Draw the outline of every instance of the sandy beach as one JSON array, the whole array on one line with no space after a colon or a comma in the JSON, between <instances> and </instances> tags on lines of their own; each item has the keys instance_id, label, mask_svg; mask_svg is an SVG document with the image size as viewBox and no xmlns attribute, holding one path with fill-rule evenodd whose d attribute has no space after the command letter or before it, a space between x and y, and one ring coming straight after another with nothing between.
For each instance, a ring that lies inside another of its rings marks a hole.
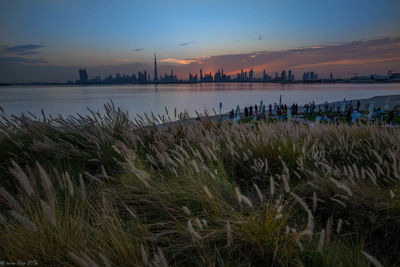
<instances>
[{"instance_id":1,"label":"sandy beach","mask_svg":"<svg viewBox=\"0 0 400 267\"><path fill-rule=\"evenodd\" d=\"M346 101L360 101L361 105L360 106L362 110L366 110L367 103L368 104L374 104L375 108L383 108L386 104L388 100L389 104L389 109L391 109L395 107L400 105L400 95L388 95L383 96L376 96L371 98L363 99L346 99ZM341 100L340 102L336 102L330 103L328 104L335 104L343 102Z\"/></svg>"}]
</instances>

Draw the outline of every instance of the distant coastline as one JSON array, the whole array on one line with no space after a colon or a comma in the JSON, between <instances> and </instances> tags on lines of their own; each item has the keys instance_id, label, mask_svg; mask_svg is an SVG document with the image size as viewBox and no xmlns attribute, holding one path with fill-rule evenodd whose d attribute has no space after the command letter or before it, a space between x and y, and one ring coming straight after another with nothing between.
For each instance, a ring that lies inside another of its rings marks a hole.
<instances>
[{"instance_id":1,"label":"distant coastline","mask_svg":"<svg viewBox=\"0 0 400 267\"><path fill-rule=\"evenodd\" d=\"M20 83L0 83L0 86L18 86L22 85L26 86L33 85L49 85L53 86L55 85L82 86L105 85L131 85L164 84L172 84L170 85L179 84L208 84L212 83L219 84L225 84L240 83L245 84L254 83L258 84L262 83L269 84L381 84L396 83L400 83L400 79L392 80L381 81L367 80L340 79L336 80L328 80L306 81L249 81L233 81L235 80L219 82L211 81L196 81L198 82L189 81L159 82L150 81L148 82L124 83L83 83L53 82L42 82Z\"/></svg>"}]
</instances>

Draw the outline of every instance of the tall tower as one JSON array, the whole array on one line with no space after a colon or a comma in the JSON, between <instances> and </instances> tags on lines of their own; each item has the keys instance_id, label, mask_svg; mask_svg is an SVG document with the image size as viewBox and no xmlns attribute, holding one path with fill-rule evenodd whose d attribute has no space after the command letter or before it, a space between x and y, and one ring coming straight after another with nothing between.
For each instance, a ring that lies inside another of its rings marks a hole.
<instances>
[{"instance_id":1,"label":"tall tower","mask_svg":"<svg viewBox=\"0 0 400 267\"><path fill-rule=\"evenodd\" d=\"M155 52L154 54L154 76L153 80L156 81L158 81L157 67L156 54Z\"/></svg>"}]
</instances>

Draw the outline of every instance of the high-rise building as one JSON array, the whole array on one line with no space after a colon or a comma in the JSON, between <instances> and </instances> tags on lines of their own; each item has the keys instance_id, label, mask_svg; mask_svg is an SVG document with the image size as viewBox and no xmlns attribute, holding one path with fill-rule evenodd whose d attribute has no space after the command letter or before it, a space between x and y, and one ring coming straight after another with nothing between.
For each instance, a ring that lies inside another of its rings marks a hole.
<instances>
[{"instance_id":1,"label":"high-rise building","mask_svg":"<svg viewBox=\"0 0 400 267\"><path fill-rule=\"evenodd\" d=\"M86 69L79 69L79 83L87 83L88 81L88 75Z\"/></svg>"},{"instance_id":2,"label":"high-rise building","mask_svg":"<svg viewBox=\"0 0 400 267\"><path fill-rule=\"evenodd\" d=\"M310 72L310 80L312 80L312 82L315 78L314 74L315 76L315 73L314 72Z\"/></svg>"},{"instance_id":3,"label":"high-rise building","mask_svg":"<svg viewBox=\"0 0 400 267\"><path fill-rule=\"evenodd\" d=\"M286 79L286 72L284 69L281 73L281 80L285 81Z\"/></svg>"},{"instance_id":4,"label":"high-rise building","mask_svg":"<svg viewBox=\"0 0 400 267\"><path fill-rule=\"evenodd\" d=\"M203 79L203 72L201 67L200 72L200 80L202 83Z\"/></svg>"},{"instance_id":5,"label":"high-rise building","mask_svg":"<svg viewBox=\"0 0 400 267\"><path fill-rule=\"evenodd\" d=\"M333 80L333 73L331 71L330 74L329 79L332 80Z\"/></svg>"},{"instance_id":6,"label":"high-rise building","mask_svg":"<svg viewBox=\"0 0 400 267\"><path fill-rule=\"evenodd\" d=\"M253 77L254 73L252 68L249 72L249 80L250 82L253 81Z\"/></svg>"},{"instance_id":7,"label":"high-rise building","mask_svg":"<svg viewBox=\"0 0 400 267\"><path fill-rule=\"evenodd\" d=\"M292 78L292 72L290 69L288 72L288 77L287 77L289 81L290 81L294 80Z\"/></svg>"},{"instance_id":8,"label":"high-rise building","mask_svg":"<svg viewBox=\"0 0 400 267\"><path fill-rule=\"evenodd\" d=\"M154 53L154 79L153 79L155 82L158 81L157 65L156 57L156 53Z\"/></svg>"}]
</instances>

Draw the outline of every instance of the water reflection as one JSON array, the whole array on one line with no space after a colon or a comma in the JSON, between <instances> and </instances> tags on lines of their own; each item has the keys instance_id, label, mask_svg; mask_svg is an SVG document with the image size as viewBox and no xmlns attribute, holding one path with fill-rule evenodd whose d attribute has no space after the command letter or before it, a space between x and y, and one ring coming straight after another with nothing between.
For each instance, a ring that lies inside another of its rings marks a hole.
<instances>
[{"instance_id":1,"label":"water reflection","mask_svg":"<svg viewBox=\"0 0 400 267\"><path fill-rule=\"evenodd\" d=\"M266 104L278 102L281 94L283 103L290 104L296 102L301 105L311 101L318 103L329 101L340 101L344 98L349 99L367 98L380 95L400 94L400 84L276 84L255 84L239 83L225 84L203 83L205 84L155 85L126 85L104 86L22 86L0 87L0 105L5 109L7 113L18 114L22 112L30 111L35 114L40 114L41 108L47 113L55 115L59 113L65 115L79 113L88 114L86 107L96 110L102 110L103 104L111 99L115 104L126 110L132 115L152 111L156 114L164 114L166 107L172 111L175 107L179 111L186 111L192 113L196 111L206 111L218 110L219 102L223 102L222 111L227 112L237 105L243 106L258 103L262 100Z\"/></svg>"}]
</instances>

